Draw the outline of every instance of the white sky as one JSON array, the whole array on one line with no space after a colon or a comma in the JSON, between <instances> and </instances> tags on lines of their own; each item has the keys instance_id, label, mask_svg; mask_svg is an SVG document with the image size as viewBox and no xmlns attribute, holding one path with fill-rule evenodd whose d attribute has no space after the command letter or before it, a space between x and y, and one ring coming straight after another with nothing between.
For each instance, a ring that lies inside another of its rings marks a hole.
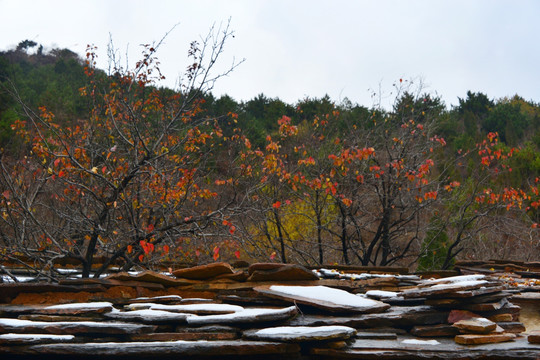
<instances>
[{"instance_id":1,"label":"white sky","mask_svg":"<svg viewBox=\"0 0 540 360\"><path fill-rule=\"evenodd\" d=\"M159 40L166 32L179 22L158 54L167 85L172 87L185 68L188 44L206 34L213 23L226 23L230 17L235 36L228 43L222 59L227 66L233 59L247 59L237 70L216 84L214 95L228 94L238 101L250 99L261 93L293 103L305 97L321 97L327 94L336 101L346 98L361 105L372 106L371 92L381 89L384 97L391 98L392 83L400 78L422 80L429 91L440 95L447 105L458 104L457 97L465 98L467 90L485 92L491 99L518 94L528 100L540 102L540 1L530 0L355 0L169 0L0 0L0 50L7 50L26 38L49 47L69 48L83 56L87 43L98 46L99 66L105 68L107 64L106 49L110 34L119 53L133 65L140 53L140 44Z\"/></svg>"}]
</instances>

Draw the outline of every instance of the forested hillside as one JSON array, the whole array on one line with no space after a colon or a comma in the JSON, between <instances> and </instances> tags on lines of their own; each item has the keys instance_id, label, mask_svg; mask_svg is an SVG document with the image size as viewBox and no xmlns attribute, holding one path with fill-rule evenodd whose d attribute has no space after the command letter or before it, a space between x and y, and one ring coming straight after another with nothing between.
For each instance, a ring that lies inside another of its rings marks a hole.
<instances>
[{"instance_id":1,"label":"forested hillside","mask_svg":"<svg viewBox=\"0 0 540 360\"><path fill-rule=\"evenodd\" d=\"M225 259L292 262L311 265L334 263L370 265L403 265L429 269L450 267L456 258L474 259L503 258L534 261L540 254L540 104L518 97L491 99L488 94L467 91L456 105L449 105L406 80L396 79L393 108L367 107L347 100L337 103L328 97L299 99L294 105L261 94L246 102L226 96L214 97L206 82L217 58L205 59L203 48L212 44L194 42L187 56L194 60L179 91L156 86L161 75L155 49L148 45L133 70L116 67L109 74L95 67L95 50L90 47L84 60L68 49L56 49L48 53L32 41L22 41L16 49L0 53L0 136L1 158L0 181L0 253L6 260L31 259L36 267L55 275L53 263L61 258L74 259L88 277L92 271L99 276L110 264L121 264L126 270L135 266L153 268L178 263L201 263ZM222 46L230 34L225 32L214 43Z\"/></svg>"}]
</instances>

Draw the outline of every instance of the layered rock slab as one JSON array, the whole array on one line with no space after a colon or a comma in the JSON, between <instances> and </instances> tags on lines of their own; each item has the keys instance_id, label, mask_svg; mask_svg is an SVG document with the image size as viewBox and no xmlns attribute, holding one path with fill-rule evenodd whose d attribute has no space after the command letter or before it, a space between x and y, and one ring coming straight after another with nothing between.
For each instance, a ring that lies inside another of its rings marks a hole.
<instances>
[{"instance_id":1,"label":"layered rock slab","mask_svg":"<svg viewBox=\"0 0 540 360\"><path fill-rule=\"evenodd\" d=\"M382 312L390 308L390 305L384 303L376 300L365 298L355 295L343 290L322 286L293 286L271 285L269 286L259 286L254 288L254 290L267 296L290 301L291 302L308 305L332 312L343 313L349 312L358 313L375 313Z\"/></svg>"},{"instance_id":2,"label":"layered rock slab","mask_svg":"<svg viewBox=\"0 0 540 360\"><path fill-rule=\"evenodd\" d=\"M289 354L296 354L301 350L297 344L293 344L274 342L248 341L241 340L231 341L181 341L155 342L123 342L68 344L35 345L28 348L27 353L32 354L58 355L71 356L100 356L147 357L154 356L158 357L165 356L191 356L195 357L214 356L233 356L248 355L252 356L265 355L270 355L281 356Z\"/></svg>"},{"instance_id":3,"label":"layered rock slab","mask_svg":"<svg viewBox=\"0 0 540 360\"><path fill-rule=\"evenodd\" d=\"M330 341L345 340L350 338L356 334L356 330L350 327L342 326L296 327L286 326L244 331L243 336L249 339L286 342L303 342L326 341Z\"/></svg>"}]
</instances>

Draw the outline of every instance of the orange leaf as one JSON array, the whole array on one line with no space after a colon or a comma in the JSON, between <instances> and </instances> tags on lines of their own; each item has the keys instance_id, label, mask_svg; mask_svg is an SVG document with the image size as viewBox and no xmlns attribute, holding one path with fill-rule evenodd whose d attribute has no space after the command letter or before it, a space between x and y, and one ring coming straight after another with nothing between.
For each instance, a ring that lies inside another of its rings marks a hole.
<instances>
[{"instance_id":1,"label":"orange leaf","mask_svg":"<svg viewBox=\"0 0 540 360\"><path fill-rule=\"evenodd\" d=\"M163 252L167 254L169 253L169 249L170 250L168 245L164 245L163 248Z\"/></svg>"},{"instance_id":2,"label":"orange leaf","mask_svg":"<svg viewBox=\"0 0 540 360\"><path fill-rule=\"evenodd\" d=\"M128 245L127 248L128 255L129 254L131 254L133 250L133 246L132 245Z\"/></svg>"},{"instance_id":3,"label":"orange leaf","mask_svg":"<svg viewBox=\"0 0 540 360\"><path fill-rule=\"evenodd\" d=\"M282 202L278 201L276 202L271 206L276 209L280 208L281 204L281 203Z\"/></svg>"},{"instance_id":4,"label":"orange leaf","mask_svg":"<svg viewBox=\"0 0 540 360\"><path fill-rule=\"evenodd\" d=\"M140 254L138 258L140 262L142 262L144 258L144 255L141 254L141 256Z\"/></svg>"}]
</instances>

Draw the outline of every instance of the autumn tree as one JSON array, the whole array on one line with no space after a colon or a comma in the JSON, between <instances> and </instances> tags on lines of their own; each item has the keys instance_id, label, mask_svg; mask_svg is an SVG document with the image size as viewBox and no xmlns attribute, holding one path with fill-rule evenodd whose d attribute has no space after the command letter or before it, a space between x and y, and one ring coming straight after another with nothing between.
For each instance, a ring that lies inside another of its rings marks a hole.
<instances>
[{"instance_id":1,"label":"autumn tree","mask_svg":"<svg viewBox=\"0 0 540 360\"><path fill-rule=\"evenodd\" d=\"M8 256L23 255L38 264L38 268L51 270L55 259L69 257L80 261L83 277L89 277L99 254L102 264L95 272L96 278L114 262L121 259L125 269L143 263L155 253L167 256L188 236L199 239L200 243L210 248L217 230L214 224L219 223L230 201L222 198L205 179L216 169L212 159L217 143L223 141L222 132L216 121L205 116L202 110L203 94L211 89L216 80L236 67L236 62L224 73L215 73L214 68L231 34L228 25L223 29L212 29L201 42L192 42L188 54L190 61L179 92L161 91L156 86L163 77L160 71L156 53L161 43L144 46L142 56L133 69L123 69L114 62L111 76L105 76L97 69L95 47L88 47L85 71L88 79L87 85L78 89L89 105L87 118L63 126L59 125L53 113L43 106L34 112L13 89L13 94L23 106L26 118L12 125L17 135L25 140L27 152L19 159L2 158L1 169L2 237Z\"/></svg>"}]
</instances>

